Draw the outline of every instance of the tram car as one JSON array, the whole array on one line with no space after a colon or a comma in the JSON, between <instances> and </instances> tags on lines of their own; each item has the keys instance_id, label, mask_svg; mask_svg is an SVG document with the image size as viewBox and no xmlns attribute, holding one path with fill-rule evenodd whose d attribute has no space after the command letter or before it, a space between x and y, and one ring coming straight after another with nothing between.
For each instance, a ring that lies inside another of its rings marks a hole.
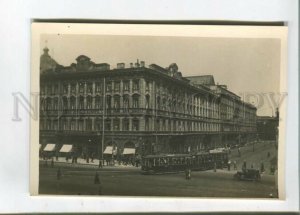
<instances>
[{"instance_id":1,"label":"tram car","mask_svg":"<svg viewBox=\"0 0 300 215\"><path fill-rule=\"evenodd\" d=\"M212 169L217 168L223 168L227 165L228 161L228 154L225 152L201 152L203 153L187 154L169 154L151 155L143 156L141 164L141 169L143 174L159 174L181 172L187 169L191 169L193 171L200 171Z\"/></svg>"}]
</instances>

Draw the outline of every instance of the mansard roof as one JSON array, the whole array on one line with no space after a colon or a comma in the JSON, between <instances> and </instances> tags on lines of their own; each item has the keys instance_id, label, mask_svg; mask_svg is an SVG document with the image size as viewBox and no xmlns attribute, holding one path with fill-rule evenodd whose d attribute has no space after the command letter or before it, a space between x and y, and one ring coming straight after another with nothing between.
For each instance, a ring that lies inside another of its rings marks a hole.
<instances>
[{"instance_id":1,"label":"mansard roof","mask_svg":"<svg viewBox=\"0 0 300 215\"><path fill-rule=\"evenodd\" d=\"M184 77L190 80L191 82L192 83L196 85L205 85L210 86L215 85L215 83L213 75L203 75L199 76L194 76Z\"/></svg>"}]
</instances>

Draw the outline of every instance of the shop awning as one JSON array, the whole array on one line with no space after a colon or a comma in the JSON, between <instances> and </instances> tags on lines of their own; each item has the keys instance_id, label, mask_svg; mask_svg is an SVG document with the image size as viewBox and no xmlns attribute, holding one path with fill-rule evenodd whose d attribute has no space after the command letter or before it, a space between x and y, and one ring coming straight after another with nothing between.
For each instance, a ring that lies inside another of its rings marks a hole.
<instances>
[{"instance_id":1,"label":"shop awning","mask_svg":"<svg viewBox=\"0 0 300 215\"><path fill-rule=\"evenodd\" d=\"M112 146L107 146L104 151L103 154L112 154L113 148Z\"/></svg>"},{"instance_id":2,"label":"shop awning","mask_svg":"<svg viewBox=\"0 0 300 215\"><path fill-rule=\"evenodd\" d=\"M64 152L67 153L72 151L73 146L69 144L66 144L65 146L64 144L60 150L60 152Z\"/></svg>"},{"instance_id":3,"label":"shop awning","mask_svg":"<svg viewBox=\"0 0 300 215\"><path fill-rule=\"evenodd\" d=\"M123 153L125 155L131 154L135 154L135 148L124 148Z\"/></svg>"},{"instance_id":4,"label":"shop awning","mask_svg":"<svg viewBox=\"0 0 300 215\"><path fill-rule=\"evenodd\" d=\"M47 144L45 148L44 147L44 151L54 151L55 147L55 144Z\"/></svg>"}]
</instances>

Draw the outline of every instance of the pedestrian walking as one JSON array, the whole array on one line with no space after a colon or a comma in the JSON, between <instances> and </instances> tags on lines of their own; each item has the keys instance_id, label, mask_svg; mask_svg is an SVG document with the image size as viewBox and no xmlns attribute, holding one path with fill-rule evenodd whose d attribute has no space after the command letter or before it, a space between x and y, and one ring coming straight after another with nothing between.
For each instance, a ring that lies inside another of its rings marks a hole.
<instances>
[{"instance_id":1,"label":"pedestrian walking","mask_svg":"<svg viewBox=\"0 0 300 215\"><path fill-rule=\"evenodd\" d=\"M240 146L238 149L238 156L241 157L241 155Z\"/></svg>"},{"instance_id":2,"label":"pedestrian walking","mask_svg":"<svg viewBox=\"0 0 300 215\"><path fill-rule=\"evenodd\" d=\"M235 160L233 164L234 164L234 170L237 170L237 164Z\"/></svg>"},{"instance_id":3,"label":"pedestrian walking","mask_svg":"<svg viewBox=\"0 0 300 215\"><path fill-rule=\"evenodd\" d=\"M231 161L229 160L227 164L228 170L229 172L231 168Z\"/></svg>"},{"instance_id":4,"label":"pedestrian walking","mask_svg":"<svg viewBox=\"0 0 300 215\"><path fill-rule=\"evenodd\" d=\"M103 168L102 160L100 158L99 161L99 165L98 166L99 168Z\"/></svg>"},{"instance_id":5,"label":"pedestrian walking","mask_svg":"<svg viewBox=\"0 0 300 215\"><path fill-rule=\"evenodd\" d=\"M188 172L188 180L191 180L191 169L189 167Z\"/></svg>"},{"instance_id":6,"label":"pedestrian walking","mask_svg":"<svg viewBox=\"0 0 300 215\"><path fill-rule=\"evenodd\" d=\"M191 178L191 169L187 168L186 168L185 172L185 176L186 180L190 180Z\"/></svg>"},{"instance_id":7,"label":"pedestrian walking","mask_svg":"<svg viewBox=\"0 0 300 215\"><path fill-rule=\"evenodd\" d=\"M217 170L217 165L215 161L214 163L214 172L218 171Z\"/></svg>"},{"instance_id":8,"label":"pedestrian walking","mask_svg":"<svg viewBox=\"0 0 300 215\"><path fill-rule=\"evenodd\" d=\"M268 152L267 155L268 159L270 156L270 152Z\"/></svg>"},{"instance_id":9,"label":"pedestrian walking","mask_svg":"<svg viewBox=\"0 0 300 215\"><path fill-rule=\"evenodd\" d=\"M252 170L254 168L254 164L252 162L251 167Z\"/></svg>"}]
</instances>

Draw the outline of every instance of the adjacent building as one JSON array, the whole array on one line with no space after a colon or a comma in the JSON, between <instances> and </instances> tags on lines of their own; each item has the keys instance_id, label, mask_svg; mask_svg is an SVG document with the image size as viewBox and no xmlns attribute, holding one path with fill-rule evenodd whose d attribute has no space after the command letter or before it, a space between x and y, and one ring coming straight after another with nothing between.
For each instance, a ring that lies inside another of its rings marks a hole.
<instances>
[{"instance_id":1,"label":"adjacent building","mask_svg":"<svg viewBox=\"0 0 300 215\"><path fill-rule=\"evenodd\" d=\"M60 66L51 58L47 57L48 60L41 61L40 90L40 143L43 147L48 144L55 144L57 151L65 145L72 145L78 153L93 154L100 156L109 149L114 150L117 155L129 153L147 154L168 153L180 153L197 152L244 142L251 141L256 137L256 109L253 105L243 102L240 97L228 90L226 86L215 84L213 76L184 77L175 63L166 68L153 64L146 66L145 62L138 61L127 66L123 63L119 63L113 68L107 63L94 63L86 56L82 55L76 58L76 62L68 66ZM45 49L41 59L45 59L49 49Z\"/></svg>"}]
</instances>

